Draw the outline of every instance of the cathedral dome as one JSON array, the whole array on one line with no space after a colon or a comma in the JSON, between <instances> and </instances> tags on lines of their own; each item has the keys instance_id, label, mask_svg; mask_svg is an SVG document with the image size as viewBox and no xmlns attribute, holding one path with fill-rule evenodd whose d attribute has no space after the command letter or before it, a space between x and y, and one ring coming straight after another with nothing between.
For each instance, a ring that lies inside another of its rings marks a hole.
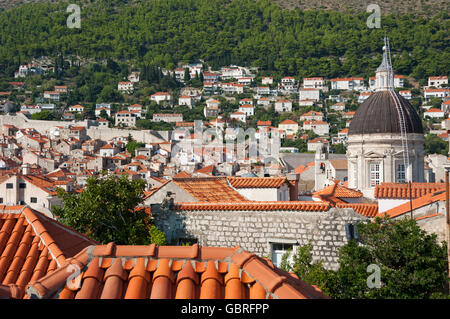
<instances>
[{"instance_id":1,"label":"cathedral dome","mask_svg":"<svg viewBox=\"0 0 450 319\"><path fill-rule=\"evenodd\" d=\"M357 110L350 124L348 133L349 135L364 134L391 133L396 133L401 134L399 115L394 98L393 94L397 95L400 107L403 112L405 120L406 133L416 133L423 134L422 122L418 115L409 102L397 93L389 90L375 92L361 104Z\"/></svg>"}]
</instances>

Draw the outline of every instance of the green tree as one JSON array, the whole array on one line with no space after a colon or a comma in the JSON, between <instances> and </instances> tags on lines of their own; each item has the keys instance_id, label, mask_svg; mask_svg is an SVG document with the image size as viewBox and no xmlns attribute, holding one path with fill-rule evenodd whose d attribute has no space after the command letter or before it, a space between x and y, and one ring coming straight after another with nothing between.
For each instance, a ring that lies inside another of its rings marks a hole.
<instances>
[{"instance_id":1,"label":"green tree","mask_svg":"<svg viewBox=\"0 0 450 319\"><path fill-rule=\"evenodd\" d=\"M359 238L350 240L339 250L339 267L337 271L326 270L318 263L312 263L310 252L312 247L301 248L294 258L294 263L288 268L310 284L315 284L331 297L338 298L356 298L360 299L373 298L381 298L421 299L437 297L449 297L444 293L448 283L447 258L447 246L446 242L438 243L436 234L429 234L418 226L416 220L408 218L396 220L378 218L374 221L362 222L355 225ZM371 288L368 286L369 277L372 273L368 271L368 265L373 265L380 270L380 286Z\"/></svg>"},{"instance_id":2,"label":"green tree","mask_svg":"<svg viewBox=\"0 0 450 319\"><path fill-rule=\"evenodd\" d=\"M60 222L74 229L103 244L113 242L123 245L145 245L156 241L160 244L164 244L163 238L164 234L152 225L151 217L142 209L135 208L142 203L145 184L143 180L134 180L130 181L125 174L118 178L112 175L88 178L85 189L80 193L68 193L58 188L58 197L62 199L62 205L53 209Z\"/></svg>"},{"instance_id":3,"label":"green tree","mask_svg":"<svg viewBox=\"0 0 450 319\"><path fill-rule=\"evenodd\" d=\"M53 118L53 114L49 111L42 111L40 112L39 112L32 114L32 119L35 120L52 120Z\"/></svg>"},{"instance_id":4,"label":"green tree","mask_svg":"<svg viewBox=\"0 0 450 319\"><path fill-rule=\"evenodd\" d=\"M447 155L449 151L449 144L435 134L427 134L425 138L425 149L427 154L436 154Z\"/></svg>"}]
</instances>

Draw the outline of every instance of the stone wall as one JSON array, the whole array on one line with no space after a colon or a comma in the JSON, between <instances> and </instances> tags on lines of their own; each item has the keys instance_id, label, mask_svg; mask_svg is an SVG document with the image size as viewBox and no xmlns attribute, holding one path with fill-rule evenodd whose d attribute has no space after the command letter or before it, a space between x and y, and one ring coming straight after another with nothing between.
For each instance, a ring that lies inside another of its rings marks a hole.
<instances>
[{"instance_id":1,"label":"stone wall","mask_svg":"<svg viewBox=\"0 0 450 319\"><path fill-rule=\"evenodd\" d=\"M156 225L165 232L167 240L174 243L181 238L188 238L197 239L200 245L211 246L233 247L239 245L244 249L262 256L272 258L272 243L287 243L299 246L305 245L310 241L313 245L313 260L322 259L326 268L333 269L338 268L338 249L347 242L345 224L367 219L350 209L337 209L333 208L326 212L279 211L172 211L155 204L151 206Z\"/></svg>"},{"instance_id":2,"label":"stone wall","mask_svg":"<svg viewBox=\"0 0 450 319\"><path fill-rule=\"evenodd\" d=\"M136 141L146 143L158 143L170 139L169 131L158 131L138 130L111 128L102 128L94 126L91 126L87 120L78 122L74 121L70 122L58 121L32 120L28 119L21 114L17 115L0 115L0 125L8 124L16 126L20 129L27 128L34 128L40 133L45 135L49 134L49 130L58 126L65 126L69 125L78 126L82 126L87 128L87 135L92 139L110 140L115 137L126 137L130 134Z\"/></svg>"}]
</instances>

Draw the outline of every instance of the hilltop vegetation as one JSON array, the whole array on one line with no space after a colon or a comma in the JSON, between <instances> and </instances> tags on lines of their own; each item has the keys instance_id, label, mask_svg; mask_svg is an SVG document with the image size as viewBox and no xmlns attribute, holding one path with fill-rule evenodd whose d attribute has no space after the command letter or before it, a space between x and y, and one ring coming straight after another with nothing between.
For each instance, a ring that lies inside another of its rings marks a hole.
<instances>
[{"instance_id":1,"label":"hilltop vegetation","mask_svg":"<svg viewBox=\"0 0 450 319\"><path fill-rule=\"evenodd\" d=\"M0 13L0 71L11 76L19 64L29 61L31 57L66 55L70 54L101 59L111 58L129 63L136 67L152 64L172 69L180 62L192 62L200 58L214 68L232 63L249 66L258 66L272 74L292 75L300 77L318 75L327 77L348 76L371 76L381 60L382 38L386 30L391 39L396 73L407 75L423 80L429 75L446 74L450 68L450 55L448 31L450 23L447 14L443 12L430 19L408 15L397 16L389 15L382 18L384 29L369 29L366 25L368 13L351 14L332 11L318 11L284 10L267 0L260 1L246 0L197 0L133 1L134 5L125 5L126 0L88 2L82 9L81 29L69 29L65 23L70 13L66 13L67 3L46 3L28 4Z\"/></svg>"}]
</instances>

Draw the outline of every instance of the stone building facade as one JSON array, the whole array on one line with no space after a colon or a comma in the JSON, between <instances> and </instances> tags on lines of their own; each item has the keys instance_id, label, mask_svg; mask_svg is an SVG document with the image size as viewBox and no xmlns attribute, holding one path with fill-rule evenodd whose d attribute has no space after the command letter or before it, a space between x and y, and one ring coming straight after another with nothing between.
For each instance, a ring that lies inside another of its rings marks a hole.
<instances>
[{"instance_id":1,"label":"stone building facade","mask_svg":"<svg viewBox=\"0 0 450 319\"><path fill-rule=\"evenodd\" d=\"M286 250L290 248L295 252L298 247L311 243L313 247L313 260L323 260L324 266L329 269L338 269L338 251L347 241L346 224L354 224L368 219L351 209L342 209L332 208L325 211L313 211L257 210L237 210L213 209L221 204L212 204L207 208L200 210L183 209L183 206L196 205L194 203L181 205L178 209L176 203L173 209L165 208L159 204L151 205L152 215L155 219L155 223L166 235L168 242L178 244L184 240L191 241L197 241L200 245L211 246L229 247L240 246L246 250L271 259L275 264L279 264L283 250L282 246Z\"/></svg>"}]
</instances>

